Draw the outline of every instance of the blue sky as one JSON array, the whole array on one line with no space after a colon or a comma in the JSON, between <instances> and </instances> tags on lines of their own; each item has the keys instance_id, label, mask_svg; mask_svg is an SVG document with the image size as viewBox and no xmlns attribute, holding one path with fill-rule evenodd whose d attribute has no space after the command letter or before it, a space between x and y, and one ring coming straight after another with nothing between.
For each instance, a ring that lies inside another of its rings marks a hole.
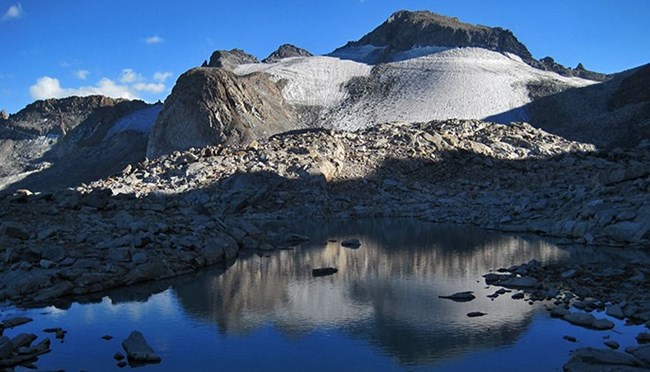
<instances>
[{"instance_id":1,"label":"blue sky","mask_svg":"<svg viewBox=\"0 0 650 372\"><path fill-rule=\"evenodd\" d=\"M560 63L574 67L581 61L587 68L608 73L620 71L650 62L650 0L553 0L539 1L507 0L495 1L473 0L281 0L268 1L250 0L225 1L80 0L0 0L0 107L13 114L35 99L73 94L100 93L140 98L148 101L165 100L178 76L189 68L200 65L216 49L240 48L262 59L284 42L292 43L318 54L327 53L351 40L356 40L380 24L392 13L401 9L426 10L457 17L466 22L509 28L529 48L535 57L553 56Z\"/></svg>"}]
</instances>

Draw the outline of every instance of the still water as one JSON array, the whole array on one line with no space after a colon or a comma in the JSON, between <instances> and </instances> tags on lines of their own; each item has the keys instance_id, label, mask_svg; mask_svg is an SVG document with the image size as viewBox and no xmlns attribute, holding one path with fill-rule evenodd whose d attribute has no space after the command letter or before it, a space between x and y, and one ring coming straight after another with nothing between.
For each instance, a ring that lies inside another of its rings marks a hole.
<instances>
[{"instance_id":1,"label":"still water","mask_svg":"<svg viewBox=\"0 0 650 372\"><path fill-rule=\"evenodd\" d=\"M342 221L292 226L291 231L310 236L310 241L292 249L264 253L250 252L226 269L218 268L168 281L114 291L85 303L74 303L65 309L52 307L24 310L7 307L0 309L0 319L21 314L34 318L34 322L5 332L10 337L20 332L32 332L42 338L44 328L61 327L68 331L63 342L53 340L51 353L41 356L36 366L44 370L91 371L118 370L112 355L122 351L120 343L133 330L139 330L162 359L162 364L145 366L140 370L188 371L243 370L371 370L375 371L406 370L495 370L559 371L573 348L590 346L603 347L604 336L619 341L622 349L633 344L633 338L639 330L614 319L616 329L603 332L579 328L549 317L542 306L512 300L509 293L494 300L485 297L499 288L486 286L481 276L490 270L536 259L542 262L574 260L608 259L607 254L582 247L562 248L540 239L513 236L462 226L442 226L409 220L367 220L363 221ZM477 297L473 302L459 303L437 298L460 291L474 291ZM340 271L332 276L312 278L311 269L334 266ZM357 249L341 248L340 241L352 237L360 239L362 246ZM479 310L489 315L470 319L466 313ZM562 340L565 335L577 337L578 344ZM102 340L103 335L113 335L113 340Z\"/></svg>"}]
</instances>

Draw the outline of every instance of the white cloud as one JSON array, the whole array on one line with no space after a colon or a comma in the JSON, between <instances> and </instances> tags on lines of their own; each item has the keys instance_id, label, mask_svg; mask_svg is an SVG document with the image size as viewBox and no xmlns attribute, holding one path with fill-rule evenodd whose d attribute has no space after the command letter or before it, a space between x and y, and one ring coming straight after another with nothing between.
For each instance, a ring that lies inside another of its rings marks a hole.
<instances>
[{"instance_id":1,"label":"white cloud","mask_svg":"<svg viewBox=\"0 0 650 372\"><path fill-rule=\"evenodd\" d=\"M89 71L85 70L78 70L75 72L75 76L79 79L82 80L86 80L90 73Z\"/></svg>"},{"instance_id":2,"label":"white cloud","mask_svg":"<svg viewBox=\"0 0 650 372\"><path fill-rule=\"evenodd\" d=\"M2 17L1 19L3 20L16 19L21 17L23 13L23 9L21 4L17 2L17 4L10 6L9 8Z\"/></svg>"},{"instance_id":3,"label":"white cloud","mask_svg":"<svg viewBox=\"0 0 650 372\"><path fill-rule=\"evenodd\" d=\"M60 80L54 77L46 76L37 79L36 83L29 88L30 95L34 99L61 98L71 96L103 95L116 98L139 99L141 94L150 99L161 99L159 95L166 92L167 88L165 82L172 74L169 72L154 72L152 79L147 79L133 69L128 68L122 70L117 80L113 80L105 77L100 80L94 85L88 85L70 88L61 86ZM79 79L84 80L91 74L85 70L76 70L74 75Z\"/></svg>"},{"instance_id":4,"label":"white cloud","mask_svg":"<svg viewBox=\"0 0 650 372\"><path fill-rule=\"evenodd\" d=\"M130 87L123 85L119 85L110 79L104 78L97 82L95 86L84 86L77 88L63 88L60 84L60 80L47 76L45 76L38 79L36 83L28 88L33 99L62 98L72 96L104 95L115 98L137 99L137 95L132 92Z\"/></svg>"},{"instance_id":5,"label":"white cloud","mask_svg":"<svg viewBox=\"0 0 650 372\"><path fill-rule=\"evenodd\" d=\"M120 77L120 82L127 84L143 81L145 78L141 75L137 73L132 69L123 69L121 74Z\"/></svg>"},{"instance_id":6,"label":"white cloud","mask_svg":"<svg viewBox=\"0 0 650 372\"><path fill-rule=\"evenodd\" d=\"M144 42L148 44L158 44L164 42L164 40L161 36L157 35L153 35L144 39Z\"/></svg>"},{"instance_id":7,"label":"white cloud","mask_svg":"<svg viewBox=\"0 0 650 372\"><path fill-rule=\"evenodd\" d=\"M155 72L153 76L153 80L163 83L169 78L173 75L172 74L171 72Z\"/></svg>"},{"instance_id":8,"label":"white cloud","mask_svg":"<svg viewBox=\"0 0 650 372\"><path fill-rule=\"evenodd\" d=\"M162 93L165 89L165 84L161 83L138 83L133 85L133 88L137 91L142 91L150 93L157 94Z\"/></svg>"}]
</instances>

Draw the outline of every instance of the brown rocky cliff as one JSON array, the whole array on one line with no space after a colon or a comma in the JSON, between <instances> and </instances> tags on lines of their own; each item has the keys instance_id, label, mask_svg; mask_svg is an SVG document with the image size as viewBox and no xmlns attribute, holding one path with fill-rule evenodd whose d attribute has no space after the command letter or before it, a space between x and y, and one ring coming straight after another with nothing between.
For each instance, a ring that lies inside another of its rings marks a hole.
<instances>
[{"instance_id":1,"label":"brown rocky cliff","mask_svg":"<svg viewBox=\"0 0 650 372\"><path fill-rule=\"evenodd\" d=\"M224 69L207 67L193 69L181 75L166 102L151 133L148 146L147 157L155 157L178 150L224 143L229 144L244 143L296 128L297 119L293 110L285 103L280 90L267 75L258 73L240 77Z\"/></svg>"}]
</instances>

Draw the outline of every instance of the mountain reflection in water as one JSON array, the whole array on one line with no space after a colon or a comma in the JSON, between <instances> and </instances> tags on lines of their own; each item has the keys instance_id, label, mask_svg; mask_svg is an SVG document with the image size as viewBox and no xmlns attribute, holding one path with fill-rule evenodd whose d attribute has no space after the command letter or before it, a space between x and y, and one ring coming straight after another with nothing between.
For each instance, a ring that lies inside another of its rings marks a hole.
<instances>
[{"instance_id":1,"label":"mountain reflection in water","mask_svg":"<svg viewBox=\"0 0 650 372\"><path fill-rule=\"evenodd\" d=\"M512 344L525 332L538 308L523 301L512 301L509 293L493 301L485 296L498 288L487 289L481 275L495 268L506 267L535 259L546 262L568 259L569 253L541 240L509 236L465 226L440 226L406 220L367 220L363 221L341 221L292 227L292 231L309 236L312 240L293 250L274 251L267 257L252 253L237 261L224 272L202 274L192 279L172 284L172 289L186 313L199 321L215 323L220 333L244 336L270 324L289 338L300 338L318 329L334 329L379 348L403 365L426 364L457 357L473 351ZM457 303L437 297L466 290L474 291L477 297L473 302ZM340 271L333 276L312 278L311 268L337 267ZM342 239L357 237L363 243L359 249L350 249L339 246ZM486 317L468 318L466 314L473 311L489 313Z\"/></svg>"}]
</instances>

